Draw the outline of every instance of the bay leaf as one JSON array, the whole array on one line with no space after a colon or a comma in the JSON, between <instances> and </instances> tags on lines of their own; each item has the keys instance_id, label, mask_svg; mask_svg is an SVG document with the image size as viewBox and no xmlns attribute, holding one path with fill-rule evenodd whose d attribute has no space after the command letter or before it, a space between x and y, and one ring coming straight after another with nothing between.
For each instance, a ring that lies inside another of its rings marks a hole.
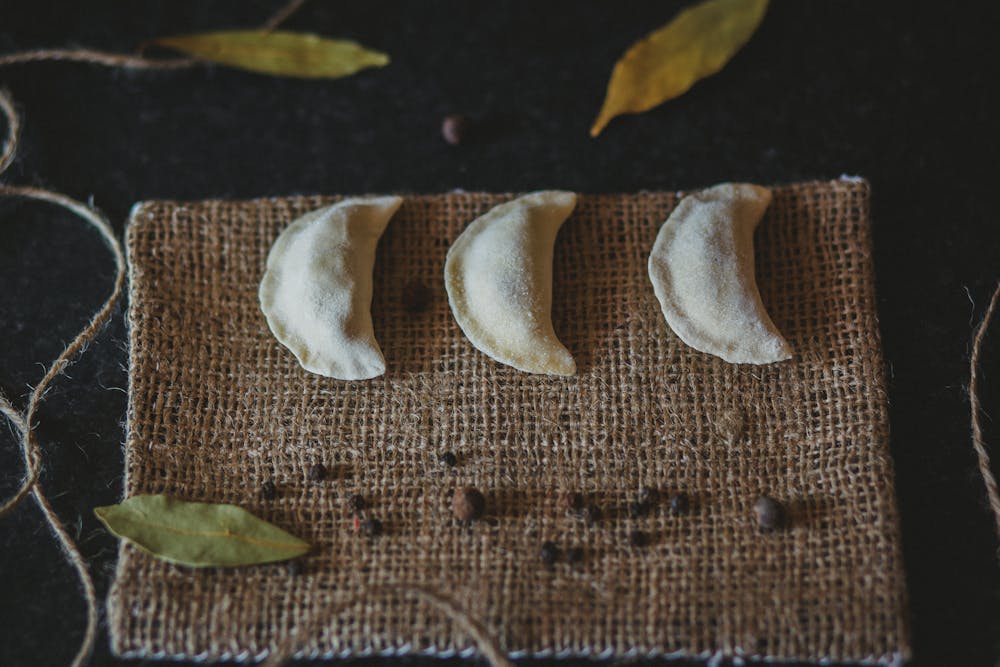
<instances>
[{"instance_id":1,"label":"bay leaf","mask_svg":"<svg viewBox=\"0 0 1000 667\"><path fill-rule=\"evenodd\" d=\"M136 495L119 504L95 508L95 514L113 534L130 542L151 555L175 563L197 567L249 565L287 560L305 554L311 548L308 543L234 505L188 502L162 495Z\"/></svg>"},{"instance_id":2,"label":"bay leaf","mask_svg":"<svg viewBox=\"0 0 1000 667\"><path fill-rule=\"evenodd\" d=\"M680 13L670 22L634 44L617 62L610 78L604 103L590 131L591 137L596 137L614 117L627 113L640 113L681 95L698 81L719 71L751 37L761 23L767 10L768 0L704 0Z\"/></svg>"},{"instance_id":3,"label":"bay leaf","mask_svg":"<svg viewBox=\"0 0 1000 667\"><path fill-rule=\"evenodd\" d=\"M208 61L265 74L304 78L336 78L348 76L369 67L382 67L390 63L388 54L368 49L353 41L327 38L314 34L283 31L248 30L230 30L163 37L152 40L153 44L171 48Z\"/></svg>"}]
</instances>

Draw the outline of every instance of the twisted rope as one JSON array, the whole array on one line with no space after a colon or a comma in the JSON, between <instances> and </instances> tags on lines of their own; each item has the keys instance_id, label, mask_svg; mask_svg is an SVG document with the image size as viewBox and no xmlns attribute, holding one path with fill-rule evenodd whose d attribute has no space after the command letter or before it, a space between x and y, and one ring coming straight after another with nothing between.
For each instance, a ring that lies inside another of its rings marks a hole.
<instances>
[{"instance_id":1,"label":"twisted rope","mask_svg":"<svg viewBox=\"0 0 1000 667\"><path fill-rule=\"evenodd\" d=\"M970 362L970 376L969 391L972 427L972 443L977 456L979 470L983 478L986 490L988 503L994 517L997 534L1000 539L1000 492L991 466L990 457L985 444L981 424L981 410L979 396L979 365L983 341L1000 299L1000 283L994 291L985 315L975 333Z\"/></svg>"}]
</instances>

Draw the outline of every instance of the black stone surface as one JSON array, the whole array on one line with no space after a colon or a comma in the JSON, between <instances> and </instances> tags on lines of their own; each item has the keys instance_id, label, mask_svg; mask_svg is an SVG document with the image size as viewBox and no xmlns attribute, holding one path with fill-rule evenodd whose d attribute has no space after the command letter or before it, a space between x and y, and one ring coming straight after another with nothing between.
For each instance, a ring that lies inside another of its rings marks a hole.
<instances>
[{"instance_id":1,"label":"black stone surface","mask_svg":"<svg viewBox=\"0 0 1000 667\"><path fill-rule=\"evenodd\" d=\"M25 117L21 153L3 180L49 187L99 205L121 230L131 203L141 199L226 197L372 191L521 190L555 187L591 192L686 188L739 179L768 183L859 174L871 179L880 318L891 375L892 433L917 665L993 665L1000 653L1000 575L995 538L969 441L967 370L970 337L1000 272L1000 218L995 210L998 146L996 87L1000 49L997 3L775 2L758 35L722 73L652 113L616 120L597 141L586 135L614 60L632 41L669 19L683 3L657 1L339 2L311 1L287 27L352 38L392 53L392 66L340 81L290 81L210 67L171 72L130 72L64 62L0 67L0 84L12 91ZM69 214L46 205L4 200L0 202L0 387L19 401L105 296L113 272L97 236ZM51 391L37 420L46 461L42 484L88 558L102 596L107 590L116 547L90 514L93 506L117 501L121 492L126 342L121 307L113 323ZM28 502L0 521L0 666L67 664L83 631L83 608L72 573L62 561L34 506ZM280 3L257 0L52 3L0 1L0 52L77 45L124 52L157 35L257 24ZM455 111L480 119L486 131L470 143L451 147L440 138L441 117ZM23 472L14 439L6 427L0 429L0 493L15 490ZM985 357L984 407L995 414L1000 396L1000 322ZM138 664L113 659L102 636L92 665ZM1000 429L987 420L988 438L1000 443Z\"/></svg>"}]
</instances>

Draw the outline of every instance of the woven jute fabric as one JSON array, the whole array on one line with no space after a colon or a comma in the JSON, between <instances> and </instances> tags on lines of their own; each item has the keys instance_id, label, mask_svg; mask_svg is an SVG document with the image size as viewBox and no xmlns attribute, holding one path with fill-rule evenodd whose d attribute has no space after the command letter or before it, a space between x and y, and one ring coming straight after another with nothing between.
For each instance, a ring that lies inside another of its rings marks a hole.
<instances>
[{"instance_id":1,"label":"woven jute fabric","mask_svg":"<svg viewBox=\"0 0 1000 667\"><path fill-rule=\"evenodd\" d=\"M388 365L383 378L347 383L307 373L271 335L258 305L257 290L273 239L296 217L337 197L299 197L248 201L146 202L134 208L127 235L130 264L130 375L125 494L163 493L190 500L239 504L316 545L297 574L282 564L236 569L191 569L164 563L124 544L108 604L113 650L128 656L260 657L292 636L305 656L381 653L471 653L471 638L437 608L390 585L417 584L440 592L488 629L510 655L754 655L774 659L898 662L908 656L903 579L870 244L868 184L846 180L780 186L756 235L757 277L765 307L795 349L794 360L767 366L732 365L687 347L668 329L648 279L646 261L657 231L678 200L676 192L583 196L555 242L553 317L556 331L579 365L573 378L535 376L498 364L472 347L452 317L443 286L444 253L469 222L512 195L475 193L408 196L379 244L375 268L374 325ZM451 517L451 492L464 484L479 488L487 498L487 517L467 527ZM637 519L627 509L643 486L691 496L691 511L674 517L665 500ZM783 500L789 511L788 529L762 534L751 509L761 493ZM603 511L593 525L558 508L557 495L578 490ZM356 529L348 498L361 494L386 531L374 540ZM583 549L583 561L545 566L538 554L544 541ZM415 312L407 298L417 280L433 295L425 312ZM320 462L331 472L328 481L309 481L309 468ZM650 536L648 547L632 546L629 535L639 529ZM259 491L266 479L275 482L278 497L267 500ZM345 608L340 603L369 588L376 592ZM449 450L458 458L453 468L438 459Z\"/></svg>"}]
</instances>

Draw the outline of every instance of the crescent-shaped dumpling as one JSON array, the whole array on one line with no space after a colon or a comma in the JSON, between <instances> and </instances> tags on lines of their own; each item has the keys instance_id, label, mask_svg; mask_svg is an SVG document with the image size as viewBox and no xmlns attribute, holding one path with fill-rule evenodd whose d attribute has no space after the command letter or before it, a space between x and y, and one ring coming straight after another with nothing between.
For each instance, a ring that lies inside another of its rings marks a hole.
<instances>
[{"instance_id":1,"label":"crescent-shaped dumpling","mask_svg":"<svg viewBox=\"0 0 1000 667\"><path fill-rule=\"evenodd\" d=\"M292 352L305 370L325 376L343 380L371 379L385 372L384 358L374 335L371 313L373 271L376 245L392 216L403 202L398 196L352 198L308 213L295 220L278 237L271 248L259 290L261 308L275 337Z\"/></svg>"},{"instance_id":2,"label":"crescent-shaped dumpling","mask_svg":"<svg viewBox=\"0 0 1000 667\"><path fill-rule=\"evenodd\" d=\"M528 194L498 206L472 222L448 250L445 267L445 282L451 309L462 330L475 347L497 361L529 373L560 375L573 375L577 369L572 356L557 338L551 321L553 249L558 230L575 207L576 195L570 192L544 191Z\"/></svg>"},{"instance_id":3,"label":"crescent-shaped dumpling","mask_svg":"<svg viewBox=\"0 0 1000 667\"><path fill-rule=\"evenodd\" d=\"M792 357L791 348L776 328L763 306L755 279L753 234L772 198L767 188L754 185L724 183L684 197L660 229L648 261L649 275L667 323L684 342L697 350L717 356L731 363L767 364Z\"/></svg>"}]
</instances>

